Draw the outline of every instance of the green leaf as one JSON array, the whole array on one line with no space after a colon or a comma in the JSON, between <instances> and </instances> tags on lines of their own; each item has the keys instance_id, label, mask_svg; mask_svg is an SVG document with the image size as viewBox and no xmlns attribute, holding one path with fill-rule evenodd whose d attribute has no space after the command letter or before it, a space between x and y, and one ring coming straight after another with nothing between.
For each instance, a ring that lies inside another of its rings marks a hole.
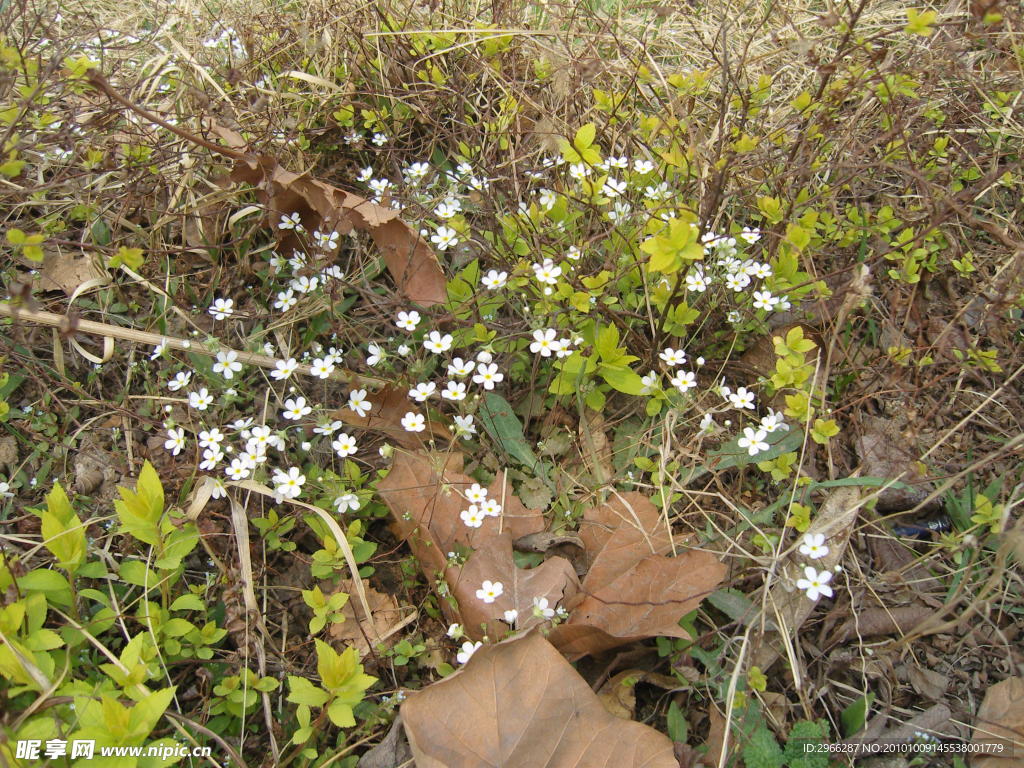
<instances>
[{"instance_id":1,"label":"green leaf","mask_svg":"<svg viewBox=\"0 0 1024 768\"><path fill-rule=\"evenodd\" d=\"M170 606L170 611L189 610L197 610L202 611L206 609L206 605L198 595L192 594L183 594L174 600Z\"/></svg>"},{"instance_id":2,"label":"green leaf","mask_svg":"<svg viewBox=\"0 0 1024 768\"><path fill-rule=\"evenodd\" d=\"M182 559L193 551L199 540L199 534L195 524L189 523L180 528L174 529L166 538L164 543L163 556L155 561L154 565L160 570L173 570L179 567Z\"/></svg>"},{"instance_id":3,"label":"green leaf","mask_svg":"<svg viewBox=\"0 0 1024 768\"><path fill-rule=\"evenodd\" d=\"M48 569L37 569L29 572L17 579L19 589L25 592L35 592L42 593L50 603L68 608L72 602L72 593L70 583L64 575L56 571Z\"/></svg>"},{"instance_id":4,"label":"green leaf","mask_svg":"<svg viewBox=\"0 0 1024 768\"><path fill-rule=\"evenodd\" d=\"M128 584L154 589L160 580L156 573L148 568L145 563L139 560L123 560L119 567L119 576L122 581Z\"/></svg>"},{"instance_id":5,"label":"green leaf","mask_svg":"<svg viewBox=\"0 0 1024 768\"><path fill-rule=\"evenodd\" d=\"M287 700L292 703L313 707L321 707L330 699L330 695L327 691L315 686L307 679L296 676L288 676L290 690Z\"/></svg>"},{"instance_id":6,"label":"green leaf","mask_svg":"<svg viewBox=\"0 0 1024 768\"><path fill-rule=\"evenodd\" d=\"M599 373L606 382L616 390L631 395L640 395L644 387L641 376L630 369L602 364L599 368Z\"/></svg>"},{"instance_id":7,"label":"green leaf","mask_svg":"<svg viewBox=\"0 0 1024 768\"><path fill-rule=\"evenodd\" d=\"M133 270L138 270L142 265L144 261L143 252L142 248L130 248L121 246L115 254L109 258L107 266L110 268L116 268L123 264Z\"/></svg>"},{"instance_id":8,"label":"green leaf","mask_svg":"<svg viewBox=\"0 0 1024 768\"><path fill-rule=\"evenodd\" d=\"M170 687L155 692L139 701L130 711L128 729L128 738L142 740L149 736L173 699L176 687Z\"/></svg>"},{"instance_id":9,"label":"green leaf","mask_svg":"<svg viewBox=\"0 0 1024 768\"><path fill-rule=\"evenodd\" d=\"M929 11L921 12L914 9L907 9L907 23L904 29L905 32L922 36L929 36L935 31L932 27L937 17L936 11Z\"/></svg>"},{"instance_id":10,"label":"green leaf","mask_svg":"<svg viewBox=\"0 0 1024 768\"><path fill-rule=\"evenodd\" d=\"M346 727L351 727L355 725L355 721L352 710L352 706L339 699L334 701L329 705L327 710L329 718L334 725L341 728Z\"/></svg>"},{"instance_id":11,"label":"green leaf","mask_svg":"<svg viewBox=\"0 0 1024 768\"><path fill-rule=\"evenodd\" d=\"M707 600L715 607L735 622L750 623L758 614L758 609L744 594L734 589L719 589L708 595Z\"/></svg>"},{"instance_id":12,"label":"green leaf","mask_svg":"<svg viewBox=\"0 0 1024 768\"><path fill-rule=\"evenodd\" d=\"M489 392L484 395L477 415L482 425L494 442L510 456L528 468L540 474L543 472L546 483L546 473L531 447L524 437L522 425L509 402L496 393Z\"/></svg>"},{"instance_id":13,"label":"green leaf","mask_svg":"<svg viewBox=\"0 0 1024 768\"><path fill-rule=\"evenodd\" d=\"M675 742L685 744L688 738L688 723L680 708L676 702L672 700L667 715L667 728L669 737Z\"/></svg>"},{"instance_id":14,"label":"green leaf","mask_svg":"<svg viewBox=\"0 0 1024 768\"><path fill-rule=\"evenodd\" d=\"M46 497L47 509L36 511L41 520L41 531L44 545L55 557L59 567L73 574L85 559L86 553L85 527L75 513L65 492L59 483L55 483L53 488Z\"/></svg>"},{"instance_id":15,"label":"green leaf","mask_svg":"<svg viewBox=\"0 0 1024 768\"><path fill-rule=\"evenodd\" d=\"M859 698L843 710L840 715L840 721L844 738L849 738L864 728L867 720L867 715L871 704L875 698L875 693L870 693Z\"/></svg>"},{"instance_id":16,"label":"green leaf","mask_svg":"<svg viewBox=\"0 0 1024 768\"><path fill-rule=\"evenodd\" d=\"M826 752L807 751L806 747L821 745L825 740L827 731L823 722L816 722L804 720L795 723L789 733L784 750L784 754L788 768L827 768L829 760Z\"/></svg>"},{"instance_id":17,"label":"green leaf","mask_svg":"<svg viewBox=\"0 0 1024 768\"><path fill-rule=\"evenodd\" d=\"M596 127L594 123L587 123L580 128L576 133L573 142L573 146L582 154L584 151L592 146L596 137Z\"/></svg>"},{"instance_id":18,"label":"green leaf","mask_svg":"<svg viewBox=\"0 0 1024 768\"><path fill-rule=\"evenodd\" d=\"M140 474L134 491L118 486L121 499L114 502L121 525L121 533L129 535L151 546L156 546L160 540L159 522L163 513L164 497L163 490L156 472L147 459Z\"/></svg>"}]
</instances>

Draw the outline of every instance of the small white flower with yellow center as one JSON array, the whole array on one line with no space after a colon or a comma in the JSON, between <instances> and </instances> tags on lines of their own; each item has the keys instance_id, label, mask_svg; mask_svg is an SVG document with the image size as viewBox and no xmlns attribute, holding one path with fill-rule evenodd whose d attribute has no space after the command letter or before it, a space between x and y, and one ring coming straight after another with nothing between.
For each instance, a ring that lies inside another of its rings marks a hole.
<instances>
[{"instance_id":1,"label":"small white flower with yellow center","mask_svg":"<svg viewBox=\"0 0 1024 768\"><path fill-rule=\"evenodd\" d=\"M739 409L754 409L755 395L745 387L739 387L736 392L728 394L728 398L733 407Z\"/></svg>"},{"instance_id":2,"label":"small white flower with yellow center","mask_svg":"<svg viewBox=\"0 0 1024 768\"><path fill-rule=\"evenodd\" d=\"M406 431L415 432L420 432L425 430L425 417L421 414L412 412L408 412L401 418L401 424Z\"/></svg>"},{"instance_id":3,"label":"small white flower with yellow center","mask_svg":"<svg viewBox=\"0 0 1024 768\"><path fill-rule=\"evenodd\" d=\"M474 654L482 645L481 641L474 642L470 641L467 641L462 644L461 649L457 654L456 659L459 664L466 664Z\"/></svg>"},{"instance_id":4,"label":"small white flower with yellow center","mask_svg":"<svg viewBox=\"0 0 1024 768\"><path fill-rule=\"evenodd\" d=\"M668 347L659 354L661 360L671 367L685 363L686 356L684 351Z\"/></svg>"},{"instance_id":5,"label":"small white flower with yellow center","mask_svg":"<svg viewBox=\"0 0 1024 768\"><path fill-rule=\"evenodd\" d=\"M170 391L177 391L188 385L192 376L191 372L185 371L181 371L176 374L174 378L168 382L167 386Z\"/></svg>"},{"instance_id":6,"label":"small white flower with yellow center","mask_svg":"<svg viewBox=\"0 0 1024 768\"><path fill-rule=\"evenodd\" d=\"M491 269L486 275L481 278L481 282L488 290L498 290L506 284L508 275L507 272L495 270Z\"/></svg>"},{"instance_id":7,"label":"small white flower with yellow center","mask_svg":"<svg viewBox=\"0 0 1024 768\"><path fill-rule=\"evenodd\" d=\"M444 251L459 243L456 230L446 226L440 226L435 234L430 237L431 242L435 244L439 250Z\"/></svg>"},{"instance_id":8,"label":"small white flower with yellow center","mask_svg":"<svg viewBox=\"0 0 1024 768\"><path fill-rule=\"evenodd\" d=\"M421 320L421 316L417 311L413 310L408 312L400 311L397 316L396 324L399 328L410 332L415 331Z\"/></svg>"},{"instance_id":9,"label":"small white flower with yellow center","mask_svg":"<svg viewBox=\"0 0 1024 768\"><path fill-rule=\"evenodd\" d=\"M440 354L446 352L452 348L453 340L453 336L449 334L442 334L437 331L431 331L427 338L423 342L425 349L435 354Z\"/></svg>"},{"instance_id":10,"label":"small white flower with yellow center","mask_svg":"<svg viewBox=\"0 0 1024 768\"><path fill-rule=\"evenodd\" d=\"M214 399L210 394L206 388L202 388L197 392L190 392L188 398L189 402L189 406L200 411L204 411L213 403Z\"/></svg>"},{"instance_id":11,"label":"small white flower with yellow center","mask_svg":"<svg viewBox=\"0 0 1024 768\"><path fill-rule=\"evenodd\" d=\"M454 401L460 401L465 399L466 395L466 384L462 382L448 381L445 388L441 393L442 398Z\"/></svg>"},{"instance_id":12,"label":"small white flower with yellow center","mask_svg":"<svg viewBox=\"0 0 1024 768\"><path fill-rule=\"evenodd\" d=\"M372 405L366 398L367 391L364 389L350 391L348 405L349 409L355 412L361 417L366 417L372 406Z\"/></svg>"},{"instance_id":13,"label":"small white flower with yellow center","mask_svg":"<svg viewBox=\"0 0 1024 768\"><path fill-rule=\"evenodd\" d=\"M273 477L273 481L275 488L275 493L286 498L296 498L300 495L302 486L307 480L298 467L290 467L287 472L277 469Z\"/></svg>"},{"instance_id":14,"label":"small white flower with yellow center","mask_svg":"<svg viewBox=\"0 0 1024 768\"><path fill-rule=\"evenodd\" d=\"M357 445L355 439L346 433L341 433L331 443L332 447L340 458L345 458L357 452Z\"/></svg>"},{"instance_id":15,"label":"small white flower with yellow center","mask_svg":"<svg viewBox=\"0 0 1024 768\"><path fill-rule=\"evenodd\" d=\"M307 405L305 397L301 397L286 399L282 413L282 417L288 420L298 420L312 412L312 407Z\"/></svg>"},{"instance_id":16,"label":"small white flower with yellow center","mask_svg":"<svg viewBox=\"0 0 1024 768\"><path fill-rule=\"evenodd\" d=\"M482 526L485 516L479 508L475 505L471 505L468 509L460 512L460 518L467 527L474 528L478 528Z\"/></svg>"},{"instance_id":17,"label":"small white flower with yellow center","mask_svg":"<svg viewBox=\"0 0 1024 768\"><path fill-rule=\"evenodd\" d=\"M216 298L208 311L216 320L223 320L230 316L234 312L233 305L234 303L232 299Z\"/></svg>"},{"instance_id":18,"label":"small white flower with yellow center","mask_svg":"<svg viewBox=\"0 0 1024 768\"><path fill-rule=\"evenodd\" d=\"M241 363L237 361L237 353L233 350L220 350L216 356L216 361L213 366L213 372L221 374L227 380L233 379L234 373L241 371L242 367Z\"/></svg>"},{"instance_id":19,"label":"small white flower with yellow center","mask_svg":"<svg viewBox=\"0 0 1024 768\"><path fill-rule=\"evenodd\" d=\"M562 272L561 267L554 264L551 259L545 259L541 264L535 263L531 266L534 271L536 280L541 283L547 285L555 285Z\"/></svg>"},{"instance_id":20,"label":"small white flower with yellow center","mask_svg":"<svg viewBox=\"0 0 1024 768\"><path fill-rule=\"evenodd\" d=\"M463 377L471 373L477 365L473 360L465 361L459 357L455 357L447 367L447 371L449 376Z\"/></svg>"},{"instance_id":21,"label":"small white flower with yellow center","mask_svg":"<svg viewBox=\"0 0 1024 768\"><path fill-rule=\"evenodd\" d=\"M278 360L275 365L275 369L271 373L271 377L279 381L287 379L294 373L298 366L297 362L295 358L290 358L287 360Z\"/></svg>"},{"instance_id":22,"label":"small white flower with yellow center","mask_svg":"<svg viewBox=\"0 0 1024 768\"><path fill-rule=\"evenodd\" d=\"M799 552L803 555L812 559L819 559L828 555L830 549L825 544L825 535L820 533L814 534L809 533L804 535L803 542L799 548Z\"/></svg>"},{"instance_id":23,"label":"small white flower with yellow center","mask_svg":"<svg viewBox=\"0 0 1024 768\"><path fill-rule=\"evenodd\" d=\"M761 429L756 430L750 427L746 427L741 438L737 442L738 447L747 449L749 455L754 456L758 453L769 449L770 445L766 442L767 432Z\"/></svg>"},{"instance_id":24,"label":"small white flower with yellow center","mask_svg":"<svg viewBox=\"0 0 1024 768\"><path fill-rule=\"evenodd\" d=\"M484 602L488 604L493 603L496 599L502 595L504 590L502 582L493 582L486 580L482 582L482 587L476 591L476 597Z\"/></svg>"},{"instance_id":25,"label":"small white flower with yellow center","mask_svg":"<svg viewBox=\"0 0 1024 768\"><path fill-rule=\"evenodd\" d=\"M177 456L185 446L185 433L183 428L172 428L167 431L168 437L164 445L166 450L172 451L172 455Z\"/></svg>"},{"instance_id":26,"label":"small white flower with yellow center","mask_svg":"<svg viewBox=\"0 0 1024 768\"><path fill-rule=\"evenodd\" d=\"M476 427L474 423L474 418L472 415L460 416L456 415L454 418L455 426L452 428L455 434L465 440L470 440L476 432Z\"/></svg>"},{"instance_id":27,"label":"small white flower with yellow center","mask_svg":"<svg viewBox=\"0 0 1024 768\"><path fill-rule=\"evenodd\" d=\"M419 383L409 391L409 396L418 402L424 402L436 393L437 387L434 382L426 382L424 383Z\"/></svg>"},{"instance_id":28,"label":"small white flower with yellow center","mask_svg":"<svg viewBox=\"0 0 1024 768\"><path fill-rule=\"evenodd\" d=\"M480 505L480 510L483 515L493 517L500 517L502 510L502 505L495 499L485 499Z\"/></svg>"},{"instance_id":29,"label":"small white flower with yellow center","mask_svg":"<svg viewBox=\"0 0 1024 768\"><path fill-rule=\"evenodd\" d=\"M821 595L832 598L833 592L828 583L831 579L832 573L828 571L819 572L811 566L804 567L805 578L799 579L796 583L797 588L806 592L807 597L813 601L817 601Z\"/></svg>"},{"instance_id":30,"label":"small white flower with yellow center","mask_svg":"<svg viewBox=\"0 0 1024 768\"><path fill-rule=\"evenodd\" d=\"M556 338L557 332L553 329L538 329L533 332L533 341L530 346L530 351L535 354L538 353L543 357L550 357L555 350Z\"/></svg>"},{"instance_id":31,"label":"small white flower with yellow center","mask_svg":"<svg viewBox=\"0 0 1024 768\"><path fill-rule=\"evenodd\" d=\"M325 356L327 357L314 359L311 365L311 371L314 376L326 380L335 369L334 358L330 356Z\"/></svg>"},{"instance_id":32,"label":"small white flower with yellow center","mask_svg":"<svg viewBox=\"0 0 1024 768\"><path fill-rule=\"evenodd\" d=\"M481 364L477 370L477 374L473 376L473 382L482 385L485 390L493 390L496 384L500 383L503 379L504 375L498 372L498 368L496 364Z\"/></svg>"},{"instance_id":33,"label":"small white flower with yellow center","mask_svg":"<svg viewBox=\"0 0 1024 768\"><path fill-rule=\"evenodd\" d=\"M685 394L691 389L695 388L697 385L695 373L688 371L681 371L674 377L671 380L672 385L678 389L681 393Z\"/></svg>"}]
</instances>

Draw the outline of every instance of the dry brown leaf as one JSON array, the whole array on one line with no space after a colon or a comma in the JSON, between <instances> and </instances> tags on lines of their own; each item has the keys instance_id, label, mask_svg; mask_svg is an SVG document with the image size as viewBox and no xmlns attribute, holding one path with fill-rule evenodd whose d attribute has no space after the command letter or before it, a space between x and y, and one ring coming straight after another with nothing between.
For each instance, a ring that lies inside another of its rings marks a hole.
<instances>
[{"instance_id":1,"label":"dry brown leaf","mask_svg":"<svg viewBox=\"0 0 1024 768\"><path fill-rule=\"evenodd\" d=\"M370 586L368 580L363 580L364 591L371 614L370 621L364 616L362 608L357 601L349 600L342 609L345 622L330 625L328 631L331 638L347 646L355 646L359 652L360 657L367 655L372 650L368 638L386 638L407 619L409 610L403 611L394 597L388 594L379 592ZM350 595L355 592L354 582L350 579L341 579L329 592L325 590L325 595L340 591Z\"/></svg>"},{"instance_id":2,"label":"dry brown leaf","mask_svg":"<svg viewBox=\"0 0 1024 768\"><path fill-rule=\"evenodd\" d=\"M47 249L41 267L38 272L38 287L45 291L60 290L71 297L81 285L90 281L109 282L109 275L96 264L92 257L63 250L52 251Z\"/></svg>"},{"instance_id":3,"label":"dry brown leaf","mask_svg":"<svg viewBox=\"0 0 1024 768\"><path fill-rule=\"evenodd\" d=\"M920 455L901 433L898 424L891 419L868 416L861 416L862 434L856 438L856 450L862 464L862 474L865 476L899 480L914 487L908 488L887 487L879 496L876 507L880 512L889 513L911 509L928 496L933 489L933 485L922 479L916 459ZM927 509L935 508L943 503L939 497Z\"/></svg>"},{"instance_id":4,"label":"dry brown leaf","mask_svg":"<svg viewBox=\"0 0 1024 768\"><path fill-rule=\"evenodd\" d=\"M306 174L300 175L284 170L273 157L247 155L239 159L232 174L232 180L247 182L259 187L269 210L269 218L287 253L298 244L293 231L277 229L276 224L280 216L297 212L307 230L337 231L344 236L354 229L369 233L381 251L398 290L410 301L426 306L445 302L447 297L445 276L437 257L420 235L400 218L397 211L325 183Z\"/></svg>"},{"instance_id":5,"label":"dry brown leaf","mask_svg":"<svg viewBox=\"0 0 1024 768\"><path fill-rule=\"evenodd\" d=\"M683 616L697 607L703 598L712 592L726 575L726 567L712 553L690 550L675 557L649 555L609 582L602 584L591 584L590 573L584 581L584 598L573 610L567 623L553 629L552 641L573 658L584 653L594 654L627 643L655 636L690 638L688 633L678 623ZM599 632L580 632L577 628L582 626Z\"/></svg>"},{"instance_id":6,"label":"dry brown leaf","mask_svg":"<svg viewBox=\"0 0 1024 768\"><path fill-rule=\"evenodd\" d=\"M392 513L397 534L408 542L428 581L432 584L447 568L446 553L460 549L477 549L501 533L509 534L508 550L511 558L511 538L542 530L545 523L541 513L526 508L513 494L506 478L498 476L489 488L489 497L497 499L504 509L500 517L486 517L479 528L469 528L461 519L459 514L470 506L463 494L475 481L461 472L461 454L429 455L419 452L397 451L388 475L378 484L378 491ZM492 581L501 580L490 576L483 577Z\"/></svg>"},{"instance_id":7,"label":"dry brown leaf","mask_svg":"<svg viewBox=\"0 0 1024 768\"><path fill-rule=\"evenodd\" d=\"M610 715L584 680L550 643L533 631L500 644L479 649L462 671L409 696L400 709L417 768L482 768L486 766L542 766L556 768L677 768L670 739L650 727Z\"/></svg>"},{"instance_id":8,"label":"dry brown leaf","mask_svg":"<svg viewBox=\"0 0 1024 768\"><path fill-rule=\"evenodd\" d=\"M845 642L857 637L869 637L888 634L896 634L903 635L911 631L923 621L934 614L934 608L918 603L906 606L898 606L891 608L877 607L857 612L836 633L837 642Z\"/></svg>"},{"instance_id":9,"label":"dry brown leaf","mask_svg":"<svg viewBox=\"0 0 1024 768\"><path fill-rule=\"evenodd\" d=\"M549 558L536 567L527 570L516 567L513 560L512 539L507 532L488 538L470 557L463 567L450 569L445 577L457 601L462 622L467 635L474 640L481 640L484 636L499 637L509 628L502 621L505 611L515 609L518 613L516 628L525 629L547 621L533 614L533 602L535 598L545 598L551 610L564 599L573 597L579 591L579 582L571 563L560 557ZM503 593L491 603L485 603L475 595L485 579L503 584Z\"/></svg>"},{"instance_id":10,"label":"dry brown leaf","mask_svg":"<svg viewBox=\"0 0 1024 768\"><path fill-rule=\"evenodd\" d=\"M368 415L364 417L347 407L339 408L332 415L347 424L383 433L399 445L408 448L421 448L427 440L434 438L446 443L452 438L443 426L432 420L428 420L427 429L418 433L407 431L400 422L407 412L419 412L410 403L407 390L390 384L378 390L367 394L367 400L372 404Z\"/></svg>"},{"instance_id":11,"label":"dry brown leaf","mask_svg":"<svg viewBox=\"0 0 1024 768\"><path fill-rule=\"evenodd\" d=\"M927 698L936 701L942 699L949 686L950 681L948 677L936 671L914 665L907 669L908 680L912 686L918 693Z\"/></svg>"},{"instance_id":12,"label":"dry brown leaf","mask_svg":"<svg viewBox=\"0 0 1024 768\"><path fill-rule=\"evenodd\" d=\"M990 754L972 756L971 768L1012 768L1020 765L1020 756L1024 754L1024 677L1011 677L992 686L987 690L976 717L972 745L991 745L985 751Z\"/></svg>"},{"instance_id":13,"label":"dry brown leaf","mask_svg":"<svg viewBox=\"0 0 1024 768\"><path fill-rule=\"evenodd\" d=\"M585 511L579 534L593 559L583 584L584 597L573 609L568 622L555 628L551 636L554 643L572 658L600 652L619 645L657 635L689 637L678 624L680 618L694 608L725 577L726 567L711 553L689 550L675 557L664 557L672 548L671 537L653 503L637 492L614 495L606 504Z\"/></svg>"},{"instance_id":14,"label":"dry brown leaf","mask_svg":"<svg viewBox=\"0 0 1024 768\"><path fill-rule=\"evenodd\" d=\"M636 702L635 686L642 682L652 684L667 690L675 690L682 687L678 679L673 677L637 668L631 668L618 673L604 683L598 691L598 696L607 710L617 717L628 720L633 719L635 714Z\"/></svg>"}]
</instances>

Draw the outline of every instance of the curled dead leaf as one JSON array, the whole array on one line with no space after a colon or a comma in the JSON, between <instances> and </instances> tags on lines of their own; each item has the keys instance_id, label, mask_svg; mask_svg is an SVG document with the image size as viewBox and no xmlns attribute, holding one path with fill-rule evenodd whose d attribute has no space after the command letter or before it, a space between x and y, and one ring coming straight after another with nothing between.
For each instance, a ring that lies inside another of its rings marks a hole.
<instances>
[{"instance_id":1,"label":"curled dead leaf","mask_svg":"<svg viewBox=\"0 0 1024 768\"><path fill-rule=\"evenodd\" d=\"M400 709L417 768L478 768L482 766L545 766L549 768L677 768L669 738L647 726L615 717L607 712L585 681L549 642L534 631L499 644L480 648L462 671L409 696Z\"/></svg>"},{"instance_id":2,"label":"curled dead leaf","mask_svg":"<svg viewBox=\"0 0 1024 768\"><path fill-rule=\"evenodd\" d=\"M1011 677L992 686L987 690L975 720L972 744L980 748L984 744L983 754L972 755L971 768L1009 768L1019 764L1019 756L1024 753L1024 677Z\"/></svg>"},{"instance_id":3,"label":"curled dead leaf","mask_svg":"<svg viewBox=\"0 0 1024 768\"><path fill-rule=\"evenodd\" d=\"M298 213L306 230L335 231L343 235L355 230L367 232L378 246L398 290L410 301L427 307L447 300L446 282L443 270L434 252L416 231L400 219L397 211L328 184L305 174L300 175L286 170L272 157L245 155L238 159L232 175L232 180L247 182L258 187L268 208L268 214L283 248L288 252L299 244L294 230L280 230L275 226L280 216Z\"/></svg>"}]
</instances>

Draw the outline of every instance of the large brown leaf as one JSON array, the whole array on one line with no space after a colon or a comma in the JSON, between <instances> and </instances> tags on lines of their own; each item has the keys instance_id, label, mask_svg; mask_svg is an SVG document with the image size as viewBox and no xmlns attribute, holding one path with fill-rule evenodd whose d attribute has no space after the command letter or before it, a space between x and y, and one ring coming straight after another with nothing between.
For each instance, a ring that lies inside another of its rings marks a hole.
<instances>
[{"instance_id":1,"label":"large brown leaf","mask_svg":"<svg viewBox=\"0 0 1024 768\"><path fill-rule=\"evenodd\" d=\"M511 539L544 529L544 519L540 512L528 509L512 494L510 485L502 475L489 486L489 496L502 502L503 512L500 517L487 517L479 528L465 526L459 514L470 505L462 494L476 481L461 472L461 454L429 454L413 451L397 451L390 472L378 485L378 493L391 510L398 535L407 542L418 559L428 581L432 583L447 570L446 553L460 549L476 550L503 534L508 534L508 554L511 559ZM486 576L491 582L502 579Z\"/></svg>"},{"instance_id":2,"label":"large brown leaf","mask_svg":"<svg viewBox=\"0 0 1024 768\"><path fill-rule=\"evenodd\" d=\"M422 432L409 432L402 426L402 419L407 412L421 413L419 409L408 398L407 389L388 384L376 391L368 392L367 399L372 406L366 416L362 416L345 406L334 411L332 415L347 424L383 433L400 445L409 448L420 448L428 439L435 439L444 444L450 441L451 436L434 418L427 422L427 428Z\"/></svg>"},{"instance_id":3,"label":"large brown leaf","mask_svg":"<svg viewBox=\"0 0 1024 768\"><path fill-rule=\"evenodd\" d=\"M238 159L232 175L233 180L251 183L259 188L269 211L270 221L281 240L281 246L287 252L298 245L295 235L291 230L278 230L276 224L281 216L298 212L306 230L336 231L344 235L355 229L369 233L383 254L386 264L399 291L411 301L427 307L447 300L445 276L437 257L420 235L400 218L397 211L315 179L307 174L299 175L286 170L272 157L245 155Z\"/></svg>"},{"instance_id":4,"label":"large brown leaf","mask_svg":"<svg viewBox=\"0 0 1024 768\"><path fill-rule=\"evenodd\" d=\"M569 622L554 629L550 639L571 658L596 653L630 642L654 636L689 637L677 622L695 608L706 595L713 591L725 576L726 568L712 553L689 549L675 557L664 556L673 549L671 537L652 501L637 493L615 494L606 504L585 511L579 533L592 557L590 568L583 583L583 599L573 608Z\"/></svg>"},{"instance_id":5,"label":"large brown leaf","mask_svg":"<svg viewBox=\"0 0 1024 768\"><path fill-rule=\"evenodd\" d=\"M476 550L463 567L450 569L446 578L458 603L461 619L467 634L476 641L484 636L499 637L509 628L502 621L504 611L512 609L518 610L517 629L526 629L546 620L533 615L533 598L545 598L551 610L564 598L572 598L579 590L579 581L570 562L560 557L551 557L533 569L521 569L514 565L511 535L506 532L488 539ZM503 593L490 604L476 597L476 590L480 588L484 580L502 582Z\"/></svg>"},{"instance_id":6,"label":"large brown leaf","mask_svg":"<svg viewBox=\"0 0 1024 768\"><path fill-rule=\"evenodd\" d=\"M483 768L487 766L567 768L677 768L670 739L650 727L615 717L605 710L595 693L553 646L533 631L506 642L479 649L463 670L408 697L400 710L417 768Z\"/></svg>"}]
</instances>

